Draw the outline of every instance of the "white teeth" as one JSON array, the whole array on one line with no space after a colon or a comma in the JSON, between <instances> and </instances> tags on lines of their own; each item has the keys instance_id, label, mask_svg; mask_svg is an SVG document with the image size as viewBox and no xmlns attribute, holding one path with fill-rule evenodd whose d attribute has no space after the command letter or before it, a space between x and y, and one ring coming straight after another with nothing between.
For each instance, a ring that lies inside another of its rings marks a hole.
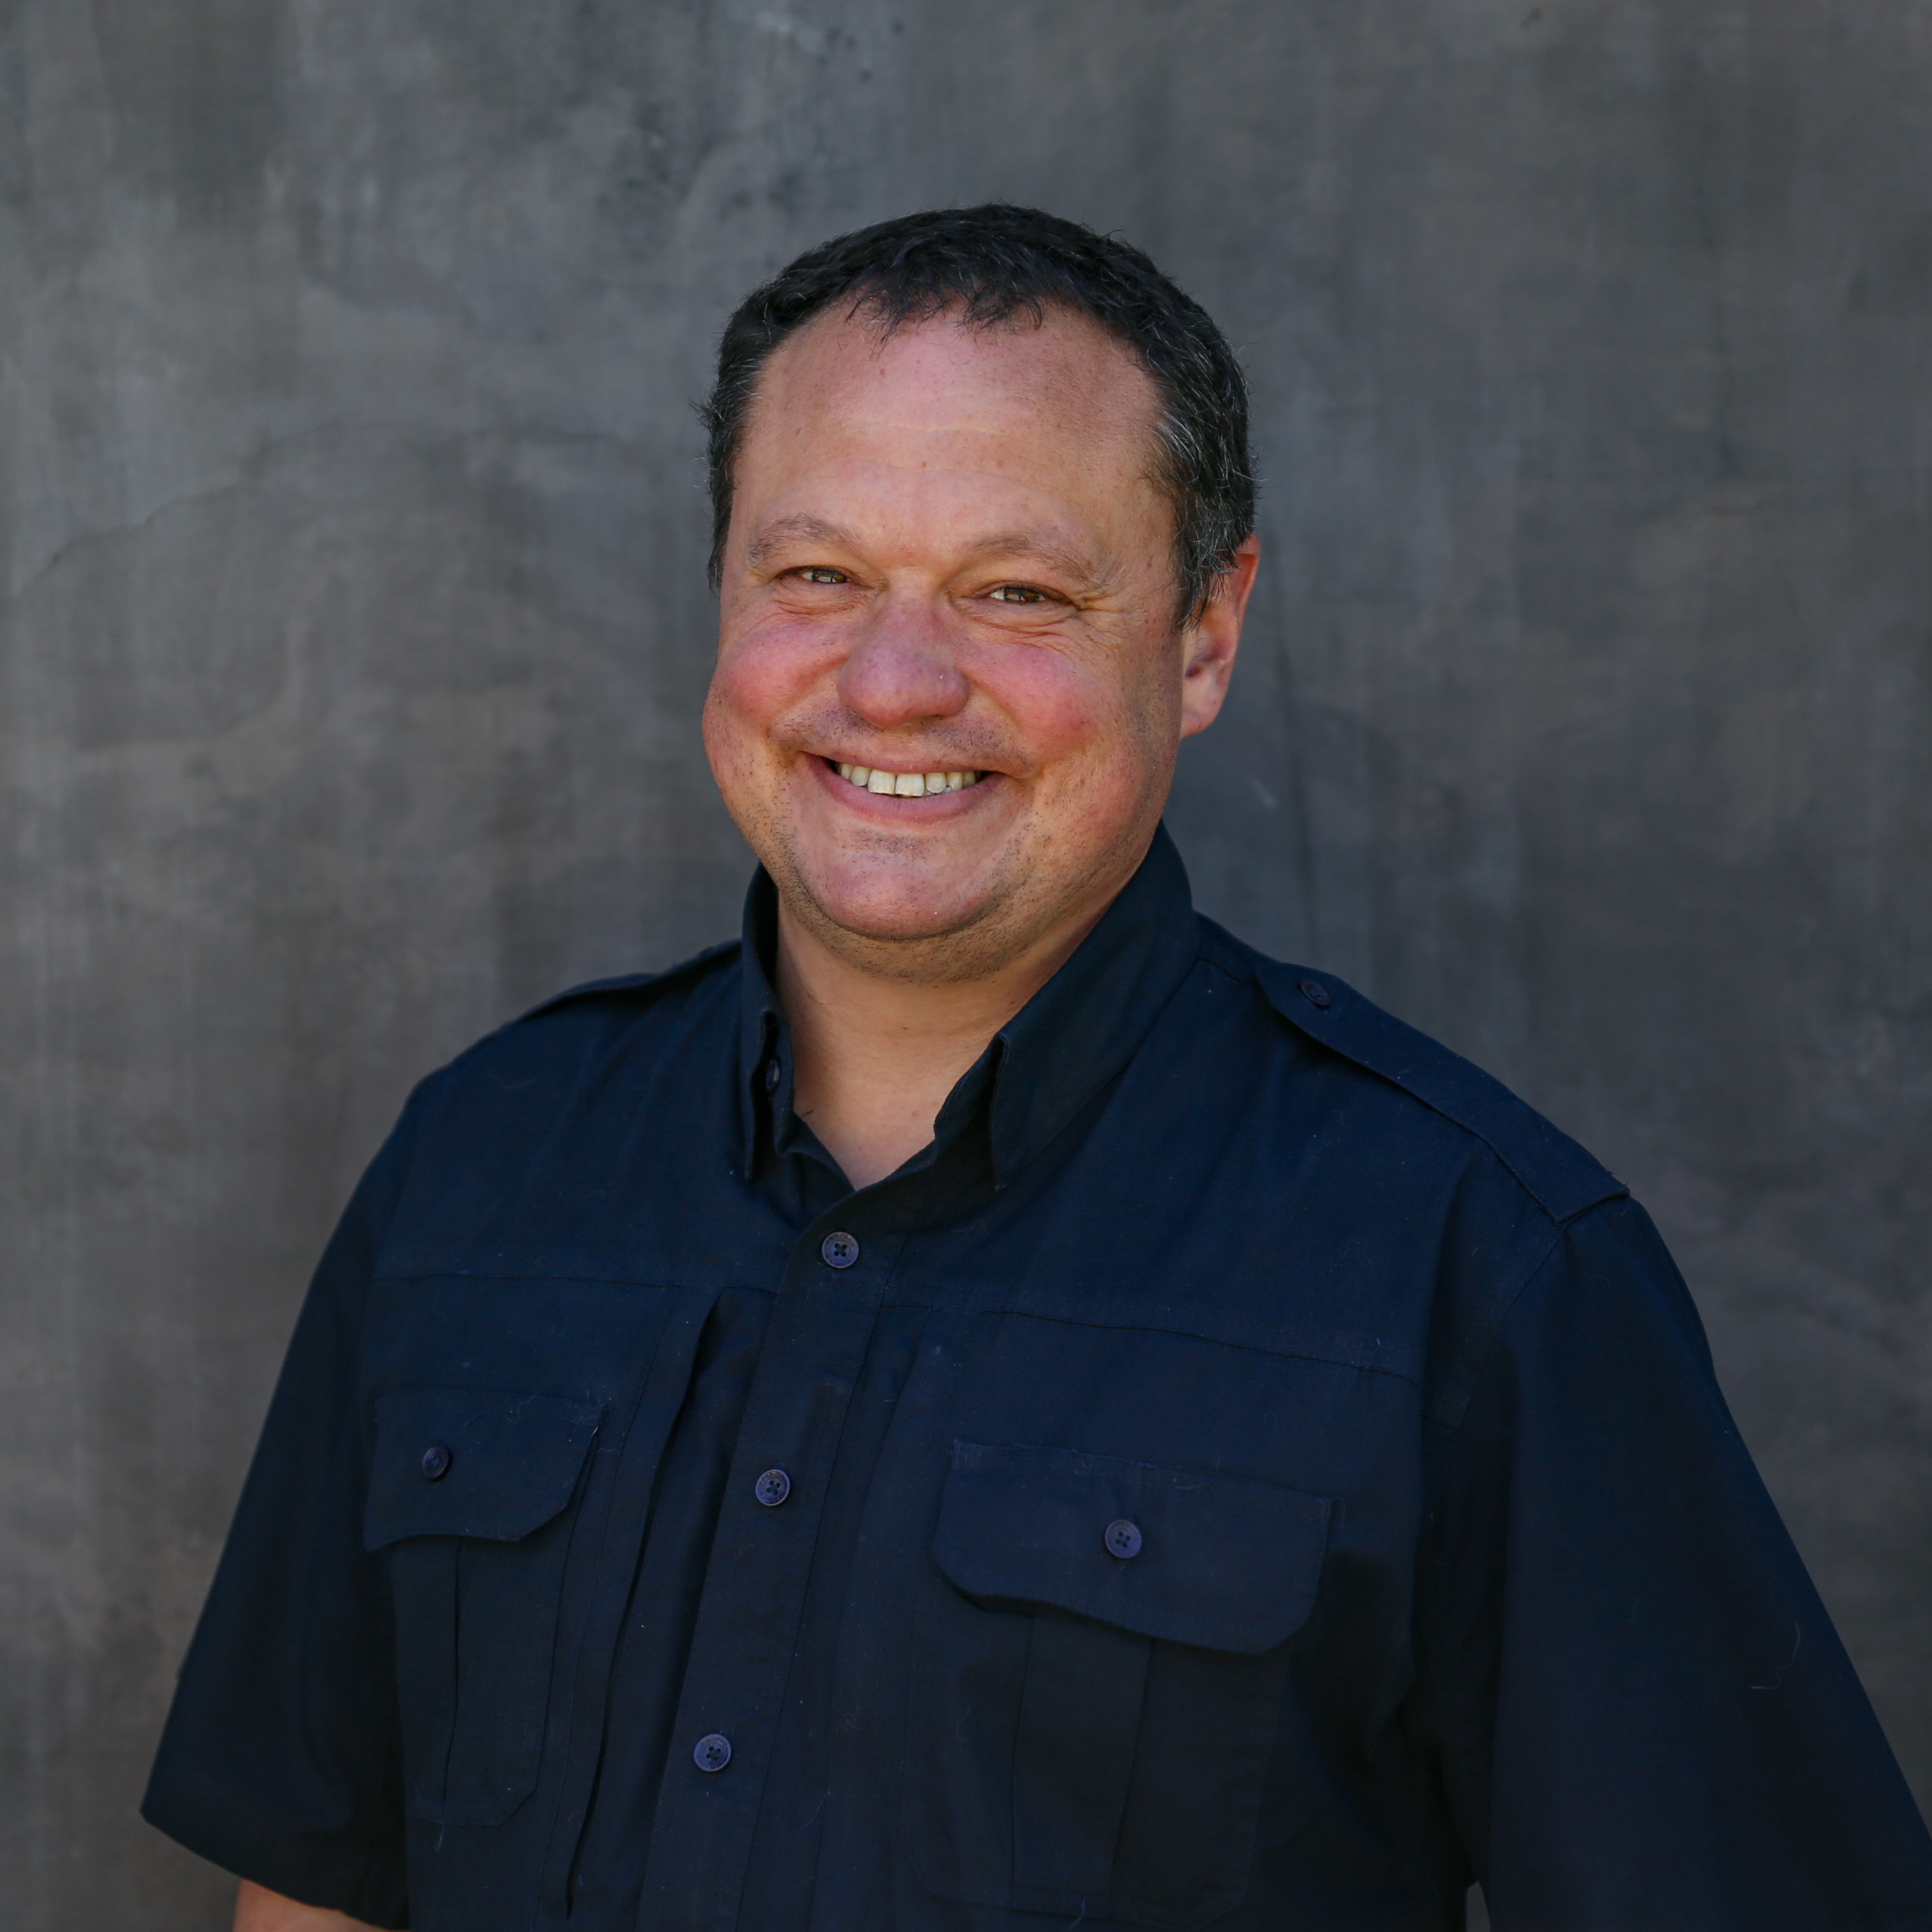
<instances>
[{"instance_id":1,"label":"white teeth","mask_svg":"<svg viewBox=\"0 0 1932 1932\"><path fill-rule=\"evenodd\" d=\"M983 774L975 771L895 774L858 764L839 763L834 767L842 776L855 785L879 795L916 797L963 789L978 783Z\"/></svg>"}]
</instances>

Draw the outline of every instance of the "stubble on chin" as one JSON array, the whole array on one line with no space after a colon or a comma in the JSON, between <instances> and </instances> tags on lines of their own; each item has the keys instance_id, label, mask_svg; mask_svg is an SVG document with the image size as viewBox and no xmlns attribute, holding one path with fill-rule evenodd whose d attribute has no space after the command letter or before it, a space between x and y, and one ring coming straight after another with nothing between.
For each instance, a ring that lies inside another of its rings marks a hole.
<instances>
[{"instance_id":1,"label":"stubble on chin","mask_svg":"<svg viewBox=\"0 0 1932 1932\"><path fill-rule=\"evenodd\" d=\"M936 912L927 919L869 924L862 914L827 902L832 895L815 886L787 827L775 826L759 853L789 917L835 958L859 970L899 981L940 984L967 982L994 976L1023 954L1031 937L1020 885L1025 872L991 887L948 916Z\"/></svg>"}]
</instances>

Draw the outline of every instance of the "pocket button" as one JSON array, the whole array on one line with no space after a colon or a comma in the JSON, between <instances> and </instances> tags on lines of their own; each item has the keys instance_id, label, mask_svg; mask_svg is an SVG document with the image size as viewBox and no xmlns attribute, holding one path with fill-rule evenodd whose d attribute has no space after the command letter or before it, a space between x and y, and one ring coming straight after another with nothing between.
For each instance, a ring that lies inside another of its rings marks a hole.
<instances>
[{"instance_id":1,"label":"pocket button","mask_svg":"<svg viewBox=\"0 0 1932 1932\"><path fill-rule=\"evenodd\" d=\"M452 1455L448 1446L437 1442L426 1449L421 1458L420 1467L424 1478L432 1481L440 1480L451 1467Z\"/></svg>"},{"instance_id":2,"label":"pocket button","mask_svg":"<svg viewBox=\"0 0 1932 1932\"><path fill-rule=\"evenodd\" d=\"M1109 1553L1117 1558L1125 1561L1137 1557L1142 1547L1142 1535L1137 1525L1130 1520L1121 1519L1110 1523L1104 1533L1104 1544Z\"/></svg>"}]
</instances>

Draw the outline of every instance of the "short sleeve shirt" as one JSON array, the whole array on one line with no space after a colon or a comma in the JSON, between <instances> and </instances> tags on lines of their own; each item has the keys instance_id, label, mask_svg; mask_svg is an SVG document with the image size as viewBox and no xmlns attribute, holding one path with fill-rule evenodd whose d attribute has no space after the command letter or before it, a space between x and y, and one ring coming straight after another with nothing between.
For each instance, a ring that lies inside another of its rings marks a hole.
<instances>
[{"instance_id":1,"label":"short sleeve shirt","mask_svg":"<svg viewBox=\"0 0 1932 1932\"><path fill-rule=\"evenodd\" d=\"M855 1192L792 1110L790 1042L771 987L772 888L754 882L743 939L669 973L582 988L494 1035L422 1085L349 1207L306 1302L159 1755L145 1813L187 1845L279 1893L417 1932L1007 1932L1054 1925L1441 1932L1479 1877L1498 1931L1863 1932L1932 1924L1932 1848L1858 1683L1726 1412L1688 1294L1645 1215L1598 1163L1483 1075L1326 974L1268 961L1196 915L1166 834L1089 938L958 1084L921 1155Z\"/></svg>"}]
</instances>

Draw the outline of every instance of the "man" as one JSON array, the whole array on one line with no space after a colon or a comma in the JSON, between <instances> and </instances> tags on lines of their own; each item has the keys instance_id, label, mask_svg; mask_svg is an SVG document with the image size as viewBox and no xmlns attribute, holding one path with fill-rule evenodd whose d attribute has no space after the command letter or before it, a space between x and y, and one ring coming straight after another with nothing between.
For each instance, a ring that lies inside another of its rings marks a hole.
<instances>
[{"instance_id":1,"label":"man","mask_svg":"<svg viewBox=\"0 0 1932 1932\"><path fill-rule=\"evenodd\" d=\"M1417 1932L1458 1925L1473 1877L1504 1932L1818 1931L1932 1925L1932 1849L1858 1685L1723 1407L1693 1307L1648 1221L1614 1179L1485 1077L1322 974L1273 963L1196 916L1160 818L1179 739L1211 723L1226 693L1257 559L1242 376L1210 320L1134 250L1037 212L998 207L916 216L829 244L753 295L727 328L711 415L722 636L705 736L723 795L760 861L741 941L665 974L580 988L493 1037L421 1086L348 1210L307 1303L160 1751L146 1814L245 1880L237 1924L255 1932L366 1923L424 1931L984 1932L1046 1924Z\"/></svg>"}]
</instances>

